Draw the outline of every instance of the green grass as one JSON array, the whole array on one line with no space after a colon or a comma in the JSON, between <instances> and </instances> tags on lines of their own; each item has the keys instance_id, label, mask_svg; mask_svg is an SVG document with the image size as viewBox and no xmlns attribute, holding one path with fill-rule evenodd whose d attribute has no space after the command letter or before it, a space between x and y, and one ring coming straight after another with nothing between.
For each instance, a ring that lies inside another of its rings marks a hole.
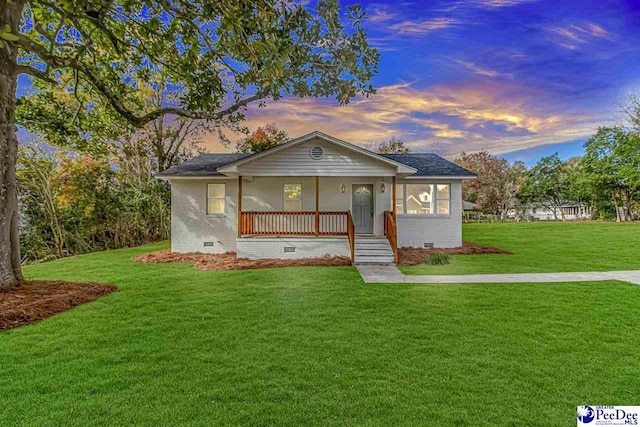
<instances>
[{"instance_id":1,"label":"green grass","mask_svg":"<svg viewBox=\"0 0 640 427\"><path fill-rule=\"evenodd\" d=\"M450 265L431 265L423 264L399 268L406 274L460 274L594 271L629 270L640 269L640 223L556 222L463 224L463 241L498 247L512 251L513 255L492 254L478 255L452 255Z\"/></svg>"},{"instance_id":2,"label":"green grass","mask_svg":"<svg viewBox=\"0 0 640 427\"><path fill-rule=\"evenodd\" d=\"M101 299L29 326L0 333L0 426L63 425L67 426L118 425L435 425L574 425L576 405L632 405L640 402L640 286L619 282L555 284L473 285L365 285L352 267L298 268L227 272L198 271L189 264L152 265L131 263L130 256L166 246L154 245L141 248L97 253L26 267L29 279L55 278L116 283L118 291Z\"/></svg>"}]
</instances>

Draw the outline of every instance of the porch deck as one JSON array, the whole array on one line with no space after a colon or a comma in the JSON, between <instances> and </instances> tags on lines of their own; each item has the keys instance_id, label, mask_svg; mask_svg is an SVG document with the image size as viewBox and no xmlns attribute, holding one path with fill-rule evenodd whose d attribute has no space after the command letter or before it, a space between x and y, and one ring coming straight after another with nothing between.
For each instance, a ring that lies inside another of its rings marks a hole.
<instances>
[{"instance_id":1,"label":"porch deck","mask_svg":"<svg viewBox=\"0 0 640 427\"><path fill-rule=\"evenodd\" d=\"M350 211L310 211L276 212L250 211L248 212L240 212L239 217L238 234L239 238L264 237L315 237L319 238L328 237L348 238L352 262L356 262L356 237L354 224ZM384 211L384 235L389 243L393 261L398 263L397 234L395 220L392 211ZM366 253L369 247L361 247ZM389 261L385 259L385 263Z\"/></svg>"}]
</instances>

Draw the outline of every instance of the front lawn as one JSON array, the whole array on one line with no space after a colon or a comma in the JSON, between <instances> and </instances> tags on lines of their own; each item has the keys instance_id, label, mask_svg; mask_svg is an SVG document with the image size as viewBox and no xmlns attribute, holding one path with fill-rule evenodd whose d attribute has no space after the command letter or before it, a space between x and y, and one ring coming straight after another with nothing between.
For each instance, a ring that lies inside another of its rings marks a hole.
<instances>
[{"instance_id":1,"label":"front lawn","mask_svg":"<svg viewBox=\"0 0 640 427\"><path fill-rule=\"evenodd\" d=\"M190 264L135 264L130 256L159 249L167 245L152 245L141 248L89 254L26 268L27 277L115 283L119 290L98 300L31 325L0 333L0 426L63 425L67 426L118 425L437 425L574 425L577 405L635 405L640 400L640 287L623 282L491 285L426 285L404 284L365 285L353 267L312 267L222 272L197 270Z\"/></svg>"},{"instance_id":2,"label":"front lawn","mask_svg":"<svg viewBox=\"0 0 640 427\"><path fill-rule=\"evenodd\" d=\"M495 254L477 255L455 255L451 257L451 263L446 266L421 264L413 266L399 267L406 274L465 274L587 271L633 270L640 269L640 223L565 222L535 222L525 223L463 224L463 241L490 246L494 246L512 251L512 255Z\"/></svg>"}]
</instances>

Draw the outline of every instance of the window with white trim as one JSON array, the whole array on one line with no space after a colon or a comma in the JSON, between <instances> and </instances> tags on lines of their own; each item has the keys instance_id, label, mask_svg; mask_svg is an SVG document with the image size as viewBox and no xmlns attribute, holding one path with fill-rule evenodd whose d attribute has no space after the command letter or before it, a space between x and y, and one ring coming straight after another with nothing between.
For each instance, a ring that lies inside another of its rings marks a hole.
<instances>
[{"instance_id":1,"label":"window with white trim","mask_svg":"<svg viewBox=\"0 0 640 427\"><path fill-rule=\"evenodd\" d=\"M396 189L396 199L395 201L397 214L417 215L449 215L451 206L450 203L450 184L430 184L421 183L417 184L397 184Z\"/></svg>"},{"instance_id":2,"label":"window with white trim","mask_svg":"<svg viewBox=\"0 0 640 427\"><path fill-rule=\"evenodd\" d=\"M450 184L436 184L436 207L438 215L450 215Z\"/></svg>"},{"instance_id":3,"label":"window with white trim","mask_svg":"<svg viewBox=\"0 0 640 427\"><path fill-rule=\"evenodd\" d=\"M404 185L402 184L396 184L396 198L395 202L396 206L396 214L404 214Z\"/></svg>"},{"instance_id":4,"label":"window with white trim","mask_svg":"<svg viewBox=\"0 0 640 427\"><path fill-rule=\"evenodd\" d=\"M284 211L302 211L302 184L284 184Z\"/></svg>"},{"instance_id":5,"label":"window with white trim","mask_svg":"<svg viewBox=\"0 0 640 427\"><path fill-rule=\"evenodd\" d=\"M207 209L206 211L207 215L220 215L224 214L225 210L225 183L208 183L207 186Z\"/></svg>"}]
</instances>

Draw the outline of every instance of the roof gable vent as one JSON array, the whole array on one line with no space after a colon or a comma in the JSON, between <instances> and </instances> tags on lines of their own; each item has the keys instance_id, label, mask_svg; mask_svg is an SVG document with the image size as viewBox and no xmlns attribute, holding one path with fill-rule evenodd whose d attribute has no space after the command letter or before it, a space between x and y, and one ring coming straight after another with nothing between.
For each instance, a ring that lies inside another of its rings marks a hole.
<instances>
[{"instance_id":1,"label":"roof gable vent","mask_svg":"<svg viewBox=\"0 0 640 427\"><path fill-rule=\"evenodd\" d=\"M311 148L310 153L311 158L315 159L313 160L318 160L322 158L323 154L323 149L319 146L315 146Z\"/></svg>"}]
</instances>

